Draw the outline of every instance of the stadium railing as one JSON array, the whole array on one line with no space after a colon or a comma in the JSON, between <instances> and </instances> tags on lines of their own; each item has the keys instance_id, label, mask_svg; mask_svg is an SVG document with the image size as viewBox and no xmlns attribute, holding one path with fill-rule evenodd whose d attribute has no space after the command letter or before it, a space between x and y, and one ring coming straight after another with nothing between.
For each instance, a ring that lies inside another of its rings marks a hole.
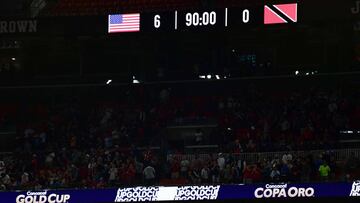
<instances>
[{"instance_id":1,"label":"stadium railing","mask_svg":"<svg viewBox=\"0 0 360 203\"><path fill-rule=\"evenodd\" d=\"M360 149L341 149L339 150L322 150L300 151L291 151L273 152L251 153L242 153L226 154L222 154L225 156L232 155L236 159L244 160L250 163L256 163L260 160L266 159L271 160L277 158L281 159L284 154L290 154L296 157L304 157L308 155L319 155L325 153L329 153L333 155L336 161L341 161L346 160L346 158L351 156L353 153L356 157L360 157ZM196 158L199 158L203 160L211 159L219 155L215 153L210 154L170 154L167 156L167 160L173 159L182 160L186 159L190 161Z\"/></svg>"}]
</instances>

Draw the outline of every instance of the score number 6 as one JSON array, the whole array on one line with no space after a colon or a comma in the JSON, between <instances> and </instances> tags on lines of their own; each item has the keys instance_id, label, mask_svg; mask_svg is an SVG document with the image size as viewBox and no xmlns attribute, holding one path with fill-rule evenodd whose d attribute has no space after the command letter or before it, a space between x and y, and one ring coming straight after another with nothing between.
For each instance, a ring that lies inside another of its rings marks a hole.
<instances>
[{"instance_id":1,"label":"score number 6","mask_svg":"<svg viewBox=\"0 0 360 203\"><path fill-rule=\"evenodd\" d=\"M160 15L155 15L154 18L154 27L156 28L160 28L161 24L160 18L161 19Z\"/></svg>"}]
</instances>

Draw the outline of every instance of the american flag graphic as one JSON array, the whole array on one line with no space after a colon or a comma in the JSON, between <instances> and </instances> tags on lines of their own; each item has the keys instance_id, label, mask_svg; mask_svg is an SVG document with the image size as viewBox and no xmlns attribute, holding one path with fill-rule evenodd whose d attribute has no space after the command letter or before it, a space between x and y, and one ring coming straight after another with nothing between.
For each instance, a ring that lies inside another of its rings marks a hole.
<instances>
[{"instance_id":1,"label":"american flag graphic","mask_svg":"<svg viewBox=\"0 0 360 203\"><path fill-rule=\"evenodd\" d=\"M109 15L108 18L108 33L128 32L139 32L140 30L140 14L138 13L134 13L136 14L121 14Z\"/></svg>"}]
</instances>

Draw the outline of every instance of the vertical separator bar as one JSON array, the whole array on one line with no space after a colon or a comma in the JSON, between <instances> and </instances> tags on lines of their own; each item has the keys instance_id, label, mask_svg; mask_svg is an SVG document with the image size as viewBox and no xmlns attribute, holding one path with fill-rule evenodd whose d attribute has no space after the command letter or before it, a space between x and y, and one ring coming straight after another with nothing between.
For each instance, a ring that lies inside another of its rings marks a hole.
<instances>
[{"instance_id":1,"label":"vertical separator bar","mask_svg":"<svg viewBox=\"0 0 360 203\"><path fill-rule=\"evenodd\" d=\"M225 27L229 26L228 25L228 8L225 8Z\"/></svg>"},{"instance_id":2,"label":"vertical separator bar","mask_svg":"<svg viewBox=\"0 0 360 203\"><path fill-rule=\"evenodd\" d=\"M175 30L177 30L178 26L178 22L177 17L178 19L178 13L176 9L175 14Z\"/></svg>"}]
</instances>

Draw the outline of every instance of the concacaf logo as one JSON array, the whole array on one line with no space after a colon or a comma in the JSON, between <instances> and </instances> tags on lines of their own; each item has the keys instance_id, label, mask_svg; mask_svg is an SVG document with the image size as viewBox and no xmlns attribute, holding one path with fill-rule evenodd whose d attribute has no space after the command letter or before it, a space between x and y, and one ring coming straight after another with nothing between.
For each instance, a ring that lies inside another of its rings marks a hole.
<instances>
[{"instance_id":1,"label":"concacaf logo","mask_svg":"<svg viewBox=\"0 0 360 203\"><path fill-rule=\"evenodd\" d=\"M285 197L283 198L290 197L290 198L297 197L313 197L315 192L314 188L310 187L307 188L293 187L288 188L288 184L275 185L267 184L266 183L265 188L261 187L256 189L254 193L255 197L258 198L274 198Z\"/></svg>"},{"instance_id":2,"label":"concacaf logo","mask_svg":"<svg viewBox=\"0 0 360 203\"><path fill-rule=\"evenodd\" d=\"M68 203L70 199L70 195L68 194L61 194L61 195L53 193L49 194L46 193L48 193L47 191L37 192L28 191L25 196L25 194L18 195L16 198L16 203Z\"/></svg>"}]
</instances>

